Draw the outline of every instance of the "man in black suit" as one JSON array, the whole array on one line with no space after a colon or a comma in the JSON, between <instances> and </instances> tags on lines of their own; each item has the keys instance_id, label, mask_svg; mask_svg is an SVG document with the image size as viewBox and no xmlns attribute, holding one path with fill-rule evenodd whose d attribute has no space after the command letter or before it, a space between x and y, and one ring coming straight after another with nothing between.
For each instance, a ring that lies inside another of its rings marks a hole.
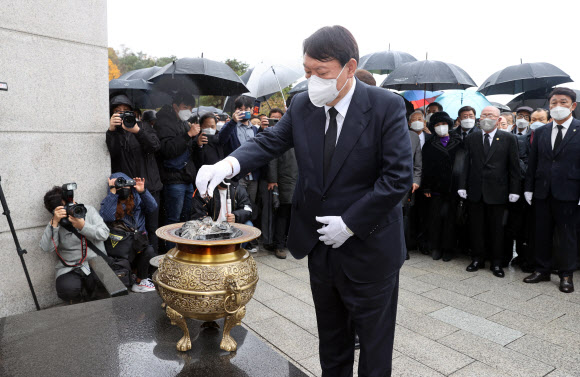
<instances>
[{"instance_id":1,"label":"man in black suit","mask_svg":"<svg viewBox=\"0 0 580 377\"><path fill-rule=\"evenodd\" d=\"M573 292L573 272L577 265L576 255L577 251L577 228L580 212L578 208L580 196L580 138L576 135L580 133L580 122L571 116L576 107L576 95L573 90L566 88L555 88L549 96L551 117L553 121L535 130L528 163L525 186L525 197L529 204L533 199L536 210L535 252L537 265L534 273L523 280L527 283L536 283L542 281L549 281L552 267L552 250L556 251L555 266L560 276L560 291L567 293Z\"/></svg>"},{"instance_id":2,"label":"man in black suit","mask_svg":"<svg viewBox=\"0 0 580 377\"><path fill-rule=\"evenodd\" d=\"M481 130L477 127L475 127L476 113L475 108L468 106L462 106L458 111L458 117L461 123L462 124L451 132L455 133L464 141L469 134L474 133L481 133Z\"/></svg>"},{"instance_id":3,"label":"man in black suit","mask_svg":"<svg viewBox=\"0 0 580 377\"><path fill-rule=\"evenodd\" d=\"M358 46L352 34L341 26L323 27L304 41L304 64L309 90L294 96L288 111L275 127L261 133L216 165L201 167L196 183L201 193L210 192L225 176L238 176L255 169L294 147L299 173L292 205L292 212L287 249L298 259L308 256L311 286L317 318L320 343L320 360L324 376L351 376L354 358L354 329L360 337L359 376L390 376L398 290L399 272L406 255L402 219L401 200L412 185L412 158L404 102L401 97L378 87L371 87L354 78L358 60Z\"/></svg>"},{"instance_id":4,"label":"man in black suit","mask_svg":"<svg viewBox=\"0 0 580 377\"><path fill-rule=\"evenodd\" d=\"M483 133L472 133L465 139L466 159L465 168L460 178L458 194L469 202L470 234L472 245L472 262L465 270L472 272L485 267L485 260L487 255L491 259L491 270L496 277L505 277L504 271L501 266L502 256L503 233L507 215L507 202L515 202L519 199L520 185L520 172L517 141L513 134L498 131L500 112L496 107L490 106L483 109L480 118L480 125ZM486 255L486 249L490 252Z\"/></svg>"}]
</instances>

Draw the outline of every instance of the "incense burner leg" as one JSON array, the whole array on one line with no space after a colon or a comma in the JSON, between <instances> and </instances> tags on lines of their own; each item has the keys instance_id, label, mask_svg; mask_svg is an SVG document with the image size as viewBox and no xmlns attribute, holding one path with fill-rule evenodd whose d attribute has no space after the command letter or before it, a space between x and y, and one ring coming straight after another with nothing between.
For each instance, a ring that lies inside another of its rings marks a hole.
<instances>
[{"instance_id":1,"label":"incense burner leg","mask_svg":"<svg viewBox=\"0 0 580 377\"><path fill-rule=\"evenodd\" d=\"M246 311L245 305L240 308L234 313L225 317L223 337L220 346L221 349L227 351L232 352L237 350L237 342L231 337L230 333L234 326L241 325L241 322L245 315Z\"/></svg>"},{"instance_id":2,"label":"incense burner leg","mask_svg":"<svg viewBox=\"0 0 580 377\"><path fill-rule=\"evenodd\" d=\"M192 346L190 336L185 318L175 310L168 306L166 306L166 313L170 320L172 325L176 325L183 330L184 336L178 341L176 346L178 351L186 351L190 350Z\"/></svg>"}]
</instances>

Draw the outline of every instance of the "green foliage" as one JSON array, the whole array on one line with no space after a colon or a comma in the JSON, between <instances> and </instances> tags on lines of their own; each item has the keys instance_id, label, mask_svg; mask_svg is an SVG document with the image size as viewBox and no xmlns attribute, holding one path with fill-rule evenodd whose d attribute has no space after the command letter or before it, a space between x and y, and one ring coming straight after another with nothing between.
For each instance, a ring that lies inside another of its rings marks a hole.
<instances>
[{"instance_id":1,"label":"green foliage","mask_svg":"<svg viewBox=\"0 0 580 377\"><path fill-rule=\"evenodd\" d=\"M141 51L136 53L124 46L122 46L121 51L117 51L109 47L109 57L113 63L118 66L122 74L133 70L151 67L156 65L161 67L177 59L177 56L164 57L158 58L149 56Z\"/></svg>"},{"instance_id":2,"label":"green foliage","mask_svg":"<svg viewBox=\"0 0 580 377\"><path fill-rule=\"evenodd\" d=\"M227 59L224 63L228 65L238 76L242 76L247 70L249 68L249 64L238 60L234 58L235 59Z\"/></svg>"}]
</instances>

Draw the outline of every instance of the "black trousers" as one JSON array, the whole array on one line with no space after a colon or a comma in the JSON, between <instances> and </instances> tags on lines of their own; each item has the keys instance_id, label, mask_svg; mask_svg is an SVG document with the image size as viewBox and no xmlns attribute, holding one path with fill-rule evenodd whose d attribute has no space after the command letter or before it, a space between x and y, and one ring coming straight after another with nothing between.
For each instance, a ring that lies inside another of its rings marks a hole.
<instances>
[{"instance_id":1,"label":"black trousers","mask_svg":"<svg viewBox=\"0 0 580 377\"><path fill-rule=\"evenodd\" d=\"M525 201L522 194L522 196L517 202L508 204L508 220L504 232L503 263L509 263L513 256L513 243L516 242L516 251L521 261L529 262L528 243L528 234L527 211L529 206Z\"/></svg>"},{"instance_id":2,"label":"black trousers","mask_svg":"<svg viewBox=\"0 0 580 377\"><path fill-rule=\"evenodd\" d=\"M291 204L280 204L280 206L275 213L274 236L273 242L276 249L282 249L286 247L286 241L288 233L290 221L291 213Z\"/></svg>"},{"instance_id":3,"label":"black trousers","mask_svg":"<svg viewBox=\"0 0 580 377\"><path fill-rule=\"evenodd\" d=\"M457 206L457 201L448 196L440 196L432 195L431 198L427 198L429 205L429 222L428 229L430 250L452 250L455 246L455 218Z\"/></svg>"},{"instance_id":4,"label":"black trousers","mask_svg":"<svg viewBox=\"0 0 580 377\"><path fill-rule=\"evenodd\" d=\"M469 202L468 208L470 220L470 234L472 247L472 260L484 262L487 258L491 260L492 265L501 265L503 255L504 233L504 227L507 221L507 204L487 204L480 200L477 202Z\"/></svg>"},{"instance_id":5,"label":"black trousers","mask_svg":"<svg viewBox=\"0 0 580 377\"><path fill-rule=\"evenodd\" d=\"M329 247L319 242L310 254L308 262L311 286L317 319L319 338L319 351L323 377L349 377L353 375L355 327L360 341L360 353L358 375L362 377L376 377L391 376L392 364L392 355L395 327L399 282L399 271L382 281L367 283L358 283L349 279L344 272L337 256L340 251Z\"/></svg>"},{"instance_id":6,"label":"black trousers","mask_svg":"<svg viewBox=\"0 0 580 377\"><path fill-rule=\"evenodd\" d=\"M561 276L571 276L577 265L577 233L578 219L580 215L579 207L577 202L561 201L555 199L550 196L546 199L534 199L536 211L535 253L538 272L548 273L554 268L558 270ZM553 259L552 249L555 253Z\"/></svg>"},{"instance_id":7,"label":"black trousers","mask_svg":"<svg viewBox=\"0 0 580 377\"><path fill-rule=\"evenodd\" d=\"M131 253L129 260L131 267L136 269L136 274L137 278L142 279L148 278L148 274L150 263L149 265L150 259L157 255L154 252L152 247L148 246L145 250L139 253Z\"/></svg>"},{"instance_id":8,"label":"black trousers","mask_svg":"<svg viewBox=\"0 0 580 377\"><path fill-rule=\"evenodd\" d=\"M87 299L91 297L97 286L97 281L98 279L93 270L87 277L83 272L78 269L75 269L67 273L59 276L56 280L56 290L59 298L65 301L79 301L82 299Z\"/></svg>"},{"instance_id":9,"label":"black trousers","mask_svg":"<svg viewBox=\"0 0 580 377\"><path fill-rule=\"evenodd\" d=\"M160 191L154 191L150 192L157 204L157 209L151 213L145 214L145 222L146 230L148 234L149 241L156 256L158 252L158 238L155 233L158 227L159 221L159 214L161 205L160 200Z\"/></svg>"}]
</instances>

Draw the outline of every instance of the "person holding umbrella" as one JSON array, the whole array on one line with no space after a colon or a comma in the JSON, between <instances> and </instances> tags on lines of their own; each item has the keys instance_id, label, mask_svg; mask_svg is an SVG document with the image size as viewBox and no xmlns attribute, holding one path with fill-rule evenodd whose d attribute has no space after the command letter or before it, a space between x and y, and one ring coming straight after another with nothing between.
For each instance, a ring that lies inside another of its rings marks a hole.
<instances>
[{"instance_id":1,"label":"person holding umbrella","mask_svg":"<svg viewBox=\"0 0 580 377\"><path fill-rule=\"evenodd\" d=\"M299 173L292 205L292 213L287 247L294 257L300 259L308 255L310 279L318 326L320 357L323 376L350 376L353 372L355 327L361 344L358 375L362 377L391 375L392 358L400 269L406 256L401 206L401 200L412 187L412 158L403 97L382 89L369 86L354 78L359 56L356 40L348 30L338 25L319 29L303 42L303 60L309 91L295 95L289 109L275 127L259 134L217 164L202 167L195 182L202 195L212 194L216 185L226 177L243 176L294 147Z\"/></svg>"}]
</instances>

